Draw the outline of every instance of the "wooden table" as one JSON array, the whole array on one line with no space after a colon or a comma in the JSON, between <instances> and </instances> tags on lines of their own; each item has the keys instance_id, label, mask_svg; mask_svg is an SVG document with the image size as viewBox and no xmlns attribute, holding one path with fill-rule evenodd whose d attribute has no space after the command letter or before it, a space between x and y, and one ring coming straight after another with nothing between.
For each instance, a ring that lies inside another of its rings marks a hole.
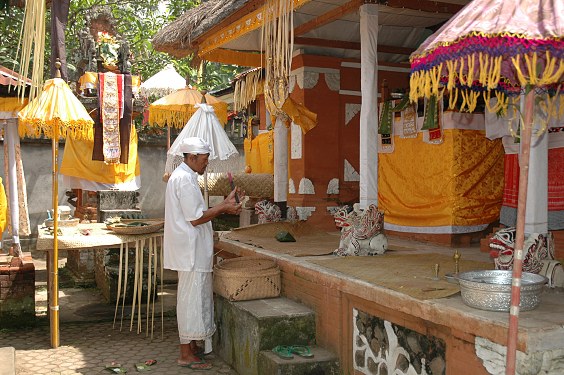
<instances>
[{"instance_id":1,"label":"wooden table","mask_svg":"<svg viewBox=\"0 0 564 375\"><path fill-rule=\"evenodd\" d=\"M135 314L135 307L137 303L137 332L141 333L141 304L143 280L143 249L147 246L149 250L148 265L149 269L154 268L153 277L154 281L148 279L147 302L146 306L147 336L149 332L149 307L152 296L153 304L152 318L154 318L154 294L156 290L156 273L160 271L161 291L163 279L163 255L162 246L163 234L162 230L153 233L137 234L118 234L107 228L105 223L90 223L86 224L79 224L74 227L60 227L62 234L58 234L58 250L80 250L103 249L111 247L120 247L120 261L118 281L118 293L114 320L115 324L119 303L120 291L123 290L122 311L122 323L127 283L128 263L128 251L130 243L135 247L135 277L130 329L132 331ZM36 250L47 251L48 295L48 301L50 301L50 293L52 285L53 275L50 268L53 260L54 237L45 226L39 226ZM125 253L124 277L122 281L122 268ZM163 317L163 307L161 298L161 320Z\"/></svg>"}]
</instances>

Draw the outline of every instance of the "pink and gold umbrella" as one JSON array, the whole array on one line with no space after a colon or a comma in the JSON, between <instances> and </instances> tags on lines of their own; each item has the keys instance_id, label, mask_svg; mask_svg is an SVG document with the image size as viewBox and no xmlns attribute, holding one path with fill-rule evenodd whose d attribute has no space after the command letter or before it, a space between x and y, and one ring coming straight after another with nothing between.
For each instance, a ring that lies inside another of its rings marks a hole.
<instances>
[{"instance_id":1,"label":"pink and gold umbrella","mask_svg":"<svg viewBox=\"0 0 564 375\"><path fill-rule=\"evenodd\" d=\"M53 252L51 257L50 294L49 300L51 335L51 345L56 349L59 345L59 317L58 294L58 146L59 138L68 136L80 139L91 139L93 135L93 121L81 102L75 97L72 91L65 81L60 78L59 69L55 78L46 81L42 92L18 113L20 135L38 137L42 134L52 139L52 180L53 188L52 195L54 223L53 230ZM57 70L61 66L60 62L56 62Z\"/></svg>"},{"instance_id":2,"label":"pink and gold umbrella","mask_svg":"<svg viewBox=\"0 0 564 375\"><path fill-rule=\"evenodd\" d=\"M564 76L564 0L474 0L465 7L425 41L411 56L410 100L414 101L422 97L440 97L445 90L449 93L451 108L462 99L461 110L473 111L480 96L484 98L488 110L504 113L512 100L515 104L521 95L525 95L524 122L520 131L522 154L520 160L520 173L512 293L509 324L506 374L514 374L515 370L520 292L520 282L522 271L526 200L532 125L536 93L558 94L562 89ZM497 97L497 104L490 106L490 97Z\"/></svg>"}]
</instances>

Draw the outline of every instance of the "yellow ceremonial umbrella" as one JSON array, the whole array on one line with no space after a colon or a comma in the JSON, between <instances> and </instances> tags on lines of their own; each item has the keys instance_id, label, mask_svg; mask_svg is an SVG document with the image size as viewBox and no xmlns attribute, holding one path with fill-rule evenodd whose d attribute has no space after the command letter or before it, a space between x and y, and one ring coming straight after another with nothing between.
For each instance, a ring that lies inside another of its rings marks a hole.
<instances>
[{"instance_id":1,"label":"yellow ceremonial umbrella","mask_svg":"<svg viewBox=\"0 0 564 375\"><path fill-rule=\"evenodd\" d=\"M56 65L57 69L56 77L45 82L42 93L19 112L19 128L20 136L31 136L38 137L42 134L52 139L52 178L53 190L52 194L54 230L53 235L54 239L49 280L50 293L49 304L51 336L51 346L56 349L59 345L59 317L58 294L58 143L60 137L70 136L79 139L91 139L93 135L93 121L81 102L77 99L65 81L61 79L60 71L61 63L57 61Z\"/></svg>"},{"instance_id":2,"label":"yellow ceremonial umbrella","mask_svg":"<svg viewBox=\"0 0 564 375\"><path fill-rule=\"evenodd\" d=\"M182 129L190 119L197 109L194 105L202 103L203 95L197 90L185 87L159 99L152 103L149 108L149 124L163 127L167 125L167 149L170 148L170 136L169 132L171 126L178 129ZM205 102L213 107L216 115L223 126L227 123L227 104L211 95L206 93L205 96Z\"/></svg>"}]
</instances>

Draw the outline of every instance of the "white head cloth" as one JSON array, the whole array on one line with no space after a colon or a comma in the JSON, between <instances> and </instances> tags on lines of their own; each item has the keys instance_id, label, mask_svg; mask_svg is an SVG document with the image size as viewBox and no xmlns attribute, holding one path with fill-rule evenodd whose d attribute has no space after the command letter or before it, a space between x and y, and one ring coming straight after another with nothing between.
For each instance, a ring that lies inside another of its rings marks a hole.
<instances>
[{"instance_id":1,"label":"white head cloth","mask_svg":"<svg viewBox=\"0 0 564 375\"><path fill-rule=\"evenodd\" d=\"M188 137L183 140L179 147L179 151L184 154L211 154L211 145L201 138L197 137Z\"/></svg>"}]
</instances>

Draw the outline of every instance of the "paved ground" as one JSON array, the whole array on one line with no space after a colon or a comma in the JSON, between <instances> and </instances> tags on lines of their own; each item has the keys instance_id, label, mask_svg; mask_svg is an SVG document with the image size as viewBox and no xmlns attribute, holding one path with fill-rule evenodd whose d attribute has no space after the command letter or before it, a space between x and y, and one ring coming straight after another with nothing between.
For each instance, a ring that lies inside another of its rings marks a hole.
<instances>
[{"instance_id":1,"label":"paved ground","mask_svg":"<svg viewBox=\"0 0 564 375\"><path fill-rule=\"evenodd\" d=\"M113 330L114 305L106 304L97 288L61 288L60 297L60 347L54 350L50 346L50 332L47 318L46 283L43 279L44 267L40 254L34 254L37 278L36 283L36 310L38 318L37 327L17 330L0 330L0 347L14 347L16 351L16 375L65 374L81 374L92 375L113 373L105 368L112 363L119 363L129 373L137 373L135 365L153 359L158 362L142 373L159 375L178 374L237 374L220 359L212 354L206 356L206 362L213 363L214 369L206 371L197 371L175 365L178 354L178 337L175 317L170 313L174 311L176 285L166 285L162 298L164 305L164 311L169 315L164 317L164 335L161 335L160 308L156 310L153 340L146 336L145 324L141 334L136 334L135 323L133 333L129 331L129 320L126 308L123 330L119 331L119 317L117 327ZM64 265L64 257L60 265ZM143 312L146 305L142 305Z\"/></svg>"},{"instance_id":2,"label":"paved ground","mask_svg":"<svg viewBox=\"0 0 564 375\"><path fill-rule=\"evenodd\" d=\"M50 348L50 335L48 326L31 329L9 332L3 331L0 335L0 346L13 346L16 350L16 374L21 375L58 374L111 374L105 367L113 362L118 363L130 373L138 373L134 365L154 358L157 362L147 374L194 374L198 373L217 374L237 374L231 368L213 354L206 356L206 361L214 364L214 369L209 371L197 371L177 366L178 346L175 318L168 318L165 322L164 338L161 338L160 323L152 341L144 333L129 332L128 327L120 333L119 329L112 329L112 322L82 322L61 324L60 340L61 346L56 349Z\"/></svg>"}]
</instances>

